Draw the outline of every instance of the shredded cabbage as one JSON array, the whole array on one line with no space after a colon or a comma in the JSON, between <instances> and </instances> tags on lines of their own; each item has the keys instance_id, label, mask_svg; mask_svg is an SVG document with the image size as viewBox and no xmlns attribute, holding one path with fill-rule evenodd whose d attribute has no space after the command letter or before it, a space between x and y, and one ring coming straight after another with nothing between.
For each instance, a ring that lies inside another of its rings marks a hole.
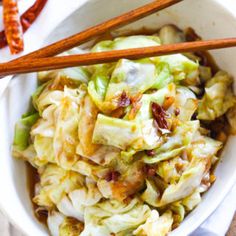
<instances>
[{"instance_id":1,"label":"shredded cabbage","mask_svg":"<svg viewBox=\"0 0 236 236\"><path fill-rule=\"evenodd\" d=\"M112 236L165 236L182 222L187 214L201 202L201 196L215 180L212 170L219 157L220 151L227 138L228 130L235 134L235 114L236 100L232 90L232 78L225 72L220 71L212 78L211 68L199 64L199 57L194 54L175 54L171 55L134 60L122 59L117 62L98 65L79 67L38 73L38 77L40 84L32 96L32 108L16 123L13 147L13 155L30 163L38 171L39 179L35 186L33 201L39 208L48 211L47 223L51 236ZM95 52L160 45L185 41L185 34L174 26L164 26L155 36L136 35L98 42L90 51ZM82 53L78 48L64 54ZM228 129L226 118L231 127Z\"/></svg>"}]
</instances>

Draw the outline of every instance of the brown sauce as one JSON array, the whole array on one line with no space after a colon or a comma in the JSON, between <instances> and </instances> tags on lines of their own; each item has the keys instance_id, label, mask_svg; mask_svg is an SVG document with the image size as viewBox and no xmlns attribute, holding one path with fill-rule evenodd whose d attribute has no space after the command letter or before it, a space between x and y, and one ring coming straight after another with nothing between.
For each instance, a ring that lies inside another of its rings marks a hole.
<instances>
[{"instance_id":1,"label":"brown sauce","mask_svg":"<svg viewBox=\"0 0 236 236\"><path fill-rule=\"evenodd\" d=\"M47 225L47 212L44 210L38 210L39 207L34 203L32 199L34 198L35 194L35 185L40 181L39 176L36 168L35 168L27 162L26 161L27 179L27 185L31 201L33 209L34 209L34 214L36 218L37 218L39 222L45 225Z\"/></svg>"},{"instance_id":2,"label":"brown sauce","mask_svg":"<svg viewBox=\"0 0 236 236\"><path fill-rule=\"evenodd\" d=\"M200 64L203 66L207 66L211 68L213 73L213 74L217 73L220 69L218 65L216 63L214 59L208 51L199 51L194 53L202 60L200 60ZM186 41L190 42L193 41L198 41L203 39L190 27L186 29L184 33L185 33Z\"/></svg>"}]
</instances>

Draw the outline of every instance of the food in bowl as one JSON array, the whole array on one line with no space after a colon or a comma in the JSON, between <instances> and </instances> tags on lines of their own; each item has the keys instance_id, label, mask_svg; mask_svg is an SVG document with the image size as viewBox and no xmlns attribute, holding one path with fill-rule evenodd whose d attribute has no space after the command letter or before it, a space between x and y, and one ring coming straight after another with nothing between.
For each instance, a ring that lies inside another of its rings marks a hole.
<instances>
[{"instance_id":1,"label":"food in bowl","mask_svg":"<svg viewBox=\"0 0 236 236\"><path fill-rule=\"evenodd\" d=\"M210 64L207 55L199 52L194 54L179 54L141 59L134 61L123 59L115 63L103 64L38 73L39 86L32 96L32 105L30 109L16 125L13 149L13 156L27 161L37 170L38 178L35 185L33 202L36 206L36 215L46 215L48 227L51 235L76 235L89 236L132 235L163 236L178 226L189 212L193 210L201 201L201 195L206 192L215 180L213 171L229 134L235 131L235 109L236 99L232 90L233 79L225 72ZM150 46L179 42L196 38L192 30L183 32L173 26L163 26L155 35L136 35L117 38L98 42L90 51L95 52Z\"/></svg>"}]
</instances>

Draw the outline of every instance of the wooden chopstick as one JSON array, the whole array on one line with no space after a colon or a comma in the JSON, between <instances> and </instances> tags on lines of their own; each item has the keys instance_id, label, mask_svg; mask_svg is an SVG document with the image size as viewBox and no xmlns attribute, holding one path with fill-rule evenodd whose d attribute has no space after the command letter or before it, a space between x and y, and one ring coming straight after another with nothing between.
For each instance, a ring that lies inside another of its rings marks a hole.
<instances>
[{"instance_id":1,"label":"wooden chopstick","mask_svg":"<svg viewBox=\"0 0 236 236\"><path fill-rule=\"evenodd\" d=\"M98 36L111 30L125 25L133 22L137 20L145 17L158 11L168 7L184 0L155 0L155 1L136 9L114 18L105 22L92 27L79 33L42 48L12 61L13 62L19 61L31 58L41 58L45 57L54 56L72 48L80 45Z\"/></svg>"},{"instance_id":2,"label":"wooden chopstick","mask_svg":"<svg viewBox=\"0 0 236 236\"><path fill-rule=\"evenodd\" d=\"M133 60L148 57L167 55L171 54L189 52L194 52L199 51L232 47L236 47L236 38L229 38L227 39L221 39L202 41L190 42L168 45L149 47L121 50L112 51L95 53L90 53L78 55L74 55L57 57L53 57L34 59L28 59L20 62L16 62L6 63L0 64L0 76L4 76L12 74L26 73L31 72L41 71L57 69L87 65L98 64L105 63L114 62L122 58L131 59Z\"/></svg>"}]
</instances>

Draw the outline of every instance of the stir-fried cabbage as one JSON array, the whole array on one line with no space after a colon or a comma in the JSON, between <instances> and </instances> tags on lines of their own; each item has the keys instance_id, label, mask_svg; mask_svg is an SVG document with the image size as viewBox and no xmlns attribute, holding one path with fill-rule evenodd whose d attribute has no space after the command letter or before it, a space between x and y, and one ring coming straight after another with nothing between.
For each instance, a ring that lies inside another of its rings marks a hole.
<instances>
[{"instance_id":1,"label":"stir-fried cabbage","mask_svg":"<svg viewBox=\"0 0 236 236\"><path fill-rule=\"evenodd\" d=\"M15 152L19 152L24 150L28 147L29 143L30 131L31 128L35 123L39 117L38 113L34 113L36 114L29 114L23 115L21 119L18 122L15 127L15 135L14 139L13 148Z\"/></svg>"},{"instance_id":2,"label":"stir-fried cabbage","mask_svg":"<svg viewBox=\"0 0 236 236\"><path fill-rule=\"evenodd\" d=\"M58 204L65 194L79 188L83 183L83 176L77 173L72 171L68 171L64 170L58 166L53 164L50 164L46 166L39 169L40 181L36 189L36 196L34 197L34 201L37 205L41 206L45 206L50 208L54 206L56 204Z\"/></svg>"},{"instance_id":3,"label":"stir-fried cabbage","mask_svg":"<svg viewBox=\"0 0 236 236\"><path fill-rule=\"evenodd\" d=\"M134 149L141 150L149 149L154 148L159 145L160 136L156 132L156 130L153 124L153 120L151 119L144 121L146 122L130 121L114 118L112 118L99 114L96 122L94 131L93 136L93 143L113 146L121 149L125 150L129 147L133 147ZM116 134L116 139L113 138Z\"/></svg>"},{"instance_id":4,"label":"stir-fried cabbage","mask_svg":"<svg viewBox=\"0 0 236 236\"><path fill-rule=\"evenodd\" d=\"M159 32L159 37L161 41L162 44L171 44L183 42L185 41L185 36L183 32L175 26L173 25L166 25L162 27Z\"/></svg>"},{"instance_id":5,"label":"stir-fried cabbage","mask_svg":"<svg viewBox=\"0 0 236 236\"><path fill-rule=\"evenodd\" d=\"M176 157L182 153L187 146L191 143L193 138L195 134L199 128L199 121L190 121L183 123L179 123L179 126L175 129L173 133L164 144L160 147L154 150L155 154L156 155L150 156L145 156L144 158L144 162L150 164L156 163Z\"/></svg>"},{"instance_id":6,"label":"stir-fried cabbage","mask_svg":"<svg viewBox=\"0 0 236 236\"><path fill-rule=\"evenodd\" d=\"M189 195L193 193L196 188L200 185L206 166L205 168L205 164L203 161L196 164L192 167L190 167L185 171L183 173L178 183L169 185L168 187L164 192L161 199L161 204L167 204L184 198Z\"/></svg>"},{"instance_id":7,"label":"stir-fried cabbage","mask_svg":"<svg viewBox=\"0 0 236 236\"><path fill-rule=\"evenodd\" d=\"M227 139L228 131L235 133L235 97L232 91L232 78L225 72L219 72L212 78L211 68L201 64L200 57L193 54L178 54L134 60L122 59L117 62L38 73L39 86L32 96L32 108L16 123L13 147L13 155L28 162L37 170L39 177L35 187L33 201L38 207L37 212L48 211L47 223L51 236L133 236L165 236L182 222L187 214L201 202L201 196L215 180L212 170L219 157L219 152ZM98 42L90 51L95 52L160 45L185 41L186 35L176 27L167 24L154 36L137 35ZM64 54L83 53L78 48Z\"/></svg>"},{"instance_id":8,"label":"stir-fried cabbage","mask_svg":"<svg viewBox=\"0 0 236 236\"><path fill-rule=\"evenodd\" d=\"M146 220L150 215L151 211L148 206L140 203L137 199L133 199L129 204L126 204L115 201L105 201L93 207L86 208L85 213L85 228L81 235L85 236L86 235L95 235L94 230L100 229L105 235L109 235L113 233L121 235L123 232L126 236L130 234L125 234L127 231L134 230L138 226L146 221ZM95 228L98 227L98 229Z\"/></svg>"},{"instance_id":9,"label":"stir-fried cabbage","mask_svg":"<svg viewBox=\"0 0 236 236\"><path fill-rule=\"evenodd\" d=\"M161 216L159 217L158 211L154 210L151 212L151 216L147 219L145 224L141 225L134 231L134 235L143 236L141 235L156 236L163 236L167 235L170 230L171 232L171 227L173 222L172 213L169 211L165 213Z\"/></svg>"},{"instance_id":10,"label":"stir-fried cabbage","mask_svg":"<svg viewBox=\"0 0 236 236\"><path fill-rule=\"evenodd\" d=\"M80 222L73 218L66 217L63 222L60 224L59 229L59 236L76 236L80 235L80 234L83 230L83 223Z\"/></svg>"},{"instance_id":11,"label":"stir-fried cabbage","mask_svg":"<svg viewBox=\"0 0 236 236\"><path fill-rule=\"evenodd\" d=\"M198 111L198 119L203 120L214 120L219 117L226 113L231 107L233 107L236 102L236 99L232 91L231 86L233 81L232 79L226 72L220 71L210 80L206 83L205 89L205 93L203 99L200 101Z\"/></svg>"},{"instance_id":12,"label":"stir-fried cabbage","mask_svg":"<svg viewBox=\"0 0 236 236\"><path fill-rule=\"evenodd\" d=\"M117 38L112 41L113 40L102 41L98 43L92 48L92 52L98 52L114 50L119 50L131 48L137 48L142 47L155 46L160 45L160 39L156 36L149 36L140 35L136 36L124 37Z\"/></svg>"},{"instance_id":13,"label":"stir-fried cabbage","mask_svg":"<svg viewBox=\"0 0 236 236\"><path fill-rule=\"evenodd\" d=\"M152 206L157 207L159 206L159 201L160 193L157 187L154 182L150 180L146 180L146 189L142 195L141 194L141 199L147 203Z\"/></svg>"}]
</instances>

